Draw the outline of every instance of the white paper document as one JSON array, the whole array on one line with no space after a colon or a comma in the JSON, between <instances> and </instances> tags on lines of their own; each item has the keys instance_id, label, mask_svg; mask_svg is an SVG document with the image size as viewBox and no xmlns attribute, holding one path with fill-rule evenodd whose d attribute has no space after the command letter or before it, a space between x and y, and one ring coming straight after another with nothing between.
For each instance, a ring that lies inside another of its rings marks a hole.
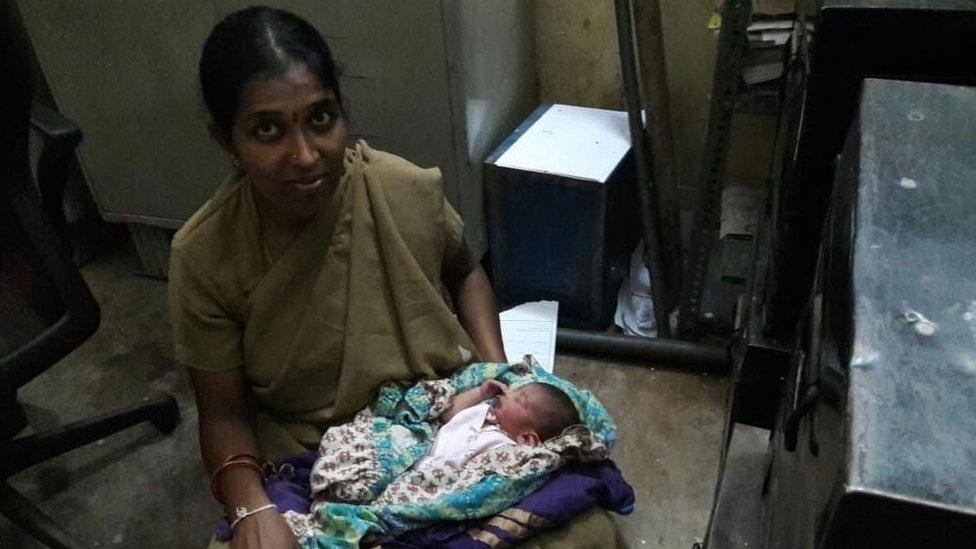
<instances>
[{"instance_id":1,"label":"white paper document","mask_svg":"<svg viewBox=\"0 0 976 549\"><path fill-rule=\"evenodd\" d=\"M500 313L500 321L504 350L509 362L518 362L527 354L531 354L540 365L549 372L553 371L558 313L558 301L540 301L526 303Z\"/></svg>"},{"instance_id":2,"label":"white paper document","mask_svg":"<svg viewBox=\"0 0 976 549\"><path fill-rule=\"evenodd\" d=\"M630 148L630 136L627 112L554 104L494 162L498 166L542 173L547 173L579 179L605 183Z\"/></svg>"},{"instance_id":3,"label":"white paper document","mask_svg":"<svg viewBox=\"0 0 976 549\"><path fill-rule=\"evenodd\" d=\"M791 18L787 20L764 20L754 21L749 24L747 28L748 32L756 32L780 29L778 30L791 30L794 26L794 22Z\"/></svg>"},{"instance_id":4,"label":"white paper document","mask_svg":"<svg viewBox=\"0 0 976 549\"><path fill-rule=\"evenodd\" d=\"M782 46L788 41L792 34L792 31L788 30L769 30L758 33L763 41L773 42L777 46Z\"/></svg>"}]
</instances>

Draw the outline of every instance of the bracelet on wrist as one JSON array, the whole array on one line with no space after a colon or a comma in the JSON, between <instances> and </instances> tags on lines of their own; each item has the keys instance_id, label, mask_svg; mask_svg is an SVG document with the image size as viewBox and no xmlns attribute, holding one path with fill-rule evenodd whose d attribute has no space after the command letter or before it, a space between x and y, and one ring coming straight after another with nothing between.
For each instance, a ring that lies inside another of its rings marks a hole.
<instances>
[{"instance_id":1,"label":"bracelet on wrist","mask_svg":"<svg viewBox=\"0 0 976 549\"><path fill-rule=\"evenodd\" d=\"M235 518L230 524L230 528L233 530L243 519L261 512L272 509L277 509L275 503L270 503L251 510L249 510L242 506L235 507Z\"/></svg>"},{"instance_id":2,"label":"bracelet on wrist","mask_svg":"<svg viewBox=\"0 0 976 549\"><path fill-rule=\"evenodd\" d=\"M258 458L250 454L242 453L240 454L234 454L225 459L223 463L214 471L211 477L211 493L216 500L223 505L226 505L221 492L219 482L221 473L231 468L238 467L245 467L256 471L259 475L263 476L264 472L264 468Z\"/></svg>"}]
</instances>

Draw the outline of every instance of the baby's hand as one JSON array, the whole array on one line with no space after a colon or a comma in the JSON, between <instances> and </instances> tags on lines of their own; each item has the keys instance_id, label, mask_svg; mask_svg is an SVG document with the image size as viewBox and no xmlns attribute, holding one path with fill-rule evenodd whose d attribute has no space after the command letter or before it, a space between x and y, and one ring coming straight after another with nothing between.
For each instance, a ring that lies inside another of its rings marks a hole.
<instances>
[{"instance_id":1,"label":"baby's hand","mask_svg":"<svg viewBox=\"0 0 976 549\"><path fill-rule=\"evenodd\" d=\"M505 384L494 380L487 380L478 386L469 389L455 396L449 407L444 411L440 417L443 423L447 423L460 411L507 392L508 388Z\"/></svg>"},{"instance_id":2,"label":"baby's hand","mask_svg":"<svg viewBox=\"0 0 976 549\"><path fill-rule=\"evenodd\" d=\"M502 394L507 393L508 389L507 385L497 380L489 379L482 383L479 388L481 393L481 399L484 400L492 398Z\"/></svg>"}]
</instances>

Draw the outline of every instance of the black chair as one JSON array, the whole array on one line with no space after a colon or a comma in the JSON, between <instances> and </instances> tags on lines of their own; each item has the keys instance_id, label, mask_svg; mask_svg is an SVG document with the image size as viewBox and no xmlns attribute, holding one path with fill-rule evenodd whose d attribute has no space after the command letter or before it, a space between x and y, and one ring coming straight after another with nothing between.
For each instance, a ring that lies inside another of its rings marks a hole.
<instances>
[{"instance_id":1,"label":"black chair","mask_svg":"<svg viewBox=\"0 0 976 549\"><path fill-rule=\"evenodd\" d=\"M40 541L54 548L84 546L7 483L8 477L41 462L93 442L147 420L166 435L172 432L180 418L175 398L166 395L148 403L111 414L105 414L45 432L16 437L28 422L17 400L17 390L63 358L95 332L100 320L99 308L81 276L64 240L64 214L60 203L74 149L81 139L80 129L51 109L31 109L30 73L10 38L11 34L0 5L0 98L3 114L0 118L0 513ZM42 139L36 179L32 176L28 152L31 131Z\"/></svg>"}]
</instances>

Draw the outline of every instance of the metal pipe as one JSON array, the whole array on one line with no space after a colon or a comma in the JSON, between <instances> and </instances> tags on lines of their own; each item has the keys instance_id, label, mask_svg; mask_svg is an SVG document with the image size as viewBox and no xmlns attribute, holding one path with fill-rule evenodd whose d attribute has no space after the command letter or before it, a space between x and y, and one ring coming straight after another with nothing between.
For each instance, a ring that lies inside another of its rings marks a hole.
<instances>
[{"instance_id":1,"label":"metal pipe","mask_svg":"<svg viewBox=\"0 0 976 549\"><path fill-rule=\"evenodd\" d=\"M668 338L670 334L664 275L660 250L658 211L651 205L653 180L651 176L649 152L641 118L639 92L637 80L632 21L629 0L616 0L615 4L618 36L624 89L626 99L632 146L635 158L640 203L646 266L650 274L651 290L658 333L661 337Z\"/></svg>"},{"instance_id":2,"label":"metal pipe","mask_svg":"<svg viewBox=\"0 0 976 549\"><path fill-rule=\"evenodd\" d=\"M670 312L677 306L682 277L682 256L678 183L674 160L674 151L667 71L661 15L660 0L632 0L632 4L640 86L646 112L645 131L653 160L652 166L656 204L660 223L660 246L667 293L665 305Z\"/></svg>"},{"instance_id":3,"label":"metal pipe","mask_svg":"<svg viewBox=\"0 0 976 549\"><path fill-rule=\"evenodd\" d=\"M669 339L649 338L562 328L557 331L556 347L561 351L601 354L624 359L646 359L656 363L697 368L705 371L726 372L730 367L730 360L726 349L722 347Z\"/></svg>"}]
</instances>

